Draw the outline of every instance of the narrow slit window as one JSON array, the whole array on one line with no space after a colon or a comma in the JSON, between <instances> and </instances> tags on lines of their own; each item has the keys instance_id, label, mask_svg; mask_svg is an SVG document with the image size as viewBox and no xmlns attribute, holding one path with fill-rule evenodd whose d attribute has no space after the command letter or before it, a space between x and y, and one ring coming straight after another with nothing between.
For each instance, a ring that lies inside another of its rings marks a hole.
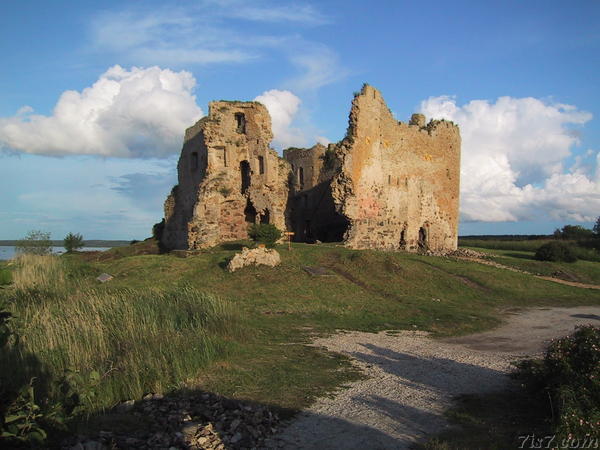
<instances>
[{"instance_id":1,"label":"narrow slit window","mask_svg":"<svg viewBox=\"0 0 600 450\"><path fill-rule=\"evenodd\" d=\"M265 170L264 163L264 159L262 156L258 156L259 174L264 174Z\"/></svg>"},{"instance_id":2,"label":"narrow slit window","mask_svg":"<svg viewBox=\"0 0 600 450\"><path fill-rule=\"evenodd\" d=\"M304 190L304 172L302 167L300 167L298 171L298 179L301 191L303 188Z\"/></svg>"}]
</instances>

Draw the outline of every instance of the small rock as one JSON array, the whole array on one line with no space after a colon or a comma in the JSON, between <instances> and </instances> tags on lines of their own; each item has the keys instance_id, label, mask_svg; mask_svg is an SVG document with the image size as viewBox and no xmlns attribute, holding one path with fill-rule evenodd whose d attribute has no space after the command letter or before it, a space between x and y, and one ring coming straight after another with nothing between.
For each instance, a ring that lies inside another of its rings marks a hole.
<instances>
[{"instance_id":1,"label":"small rock","mask_svg":"<svg viewBox=\"0 0 600 450\"><path fill-rule=\"evenodd\" d=\"M135 404L135 400L128 400L118 405L117 409L120 411L124 412L129 411L133 408Z\"/></svg>"}]
</instances>

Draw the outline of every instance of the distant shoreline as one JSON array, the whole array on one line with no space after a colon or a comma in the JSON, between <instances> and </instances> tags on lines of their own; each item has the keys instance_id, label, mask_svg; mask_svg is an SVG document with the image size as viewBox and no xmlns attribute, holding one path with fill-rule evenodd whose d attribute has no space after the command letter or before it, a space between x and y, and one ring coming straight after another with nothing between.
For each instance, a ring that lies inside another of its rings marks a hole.
<instances>
[{"instance_id":1,"label":"distant shoreline","mask_svg":"<svg viewBox=\"0 0 600 450\"><path fill-rule=\"evenodd\" d=\"M84 240L84 247L121 247L130 245L131 241L129 240ZM17 245L18 240L0 240L0 246L13 246ZM61 240L51 240L51 246L58 247L62 247L65 241Z\"/></svg>"}]
</instances>

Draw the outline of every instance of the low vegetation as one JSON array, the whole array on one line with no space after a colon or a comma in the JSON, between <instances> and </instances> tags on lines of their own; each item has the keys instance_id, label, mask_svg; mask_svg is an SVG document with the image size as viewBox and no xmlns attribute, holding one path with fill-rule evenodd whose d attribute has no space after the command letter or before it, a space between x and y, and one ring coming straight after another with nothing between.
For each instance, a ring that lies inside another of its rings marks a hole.
<instances>
[{"instance_id":1,"label":"low vegetation","mask_svg":"<svg viewBox=\"0 0 600 450\"><path fill-rule=\"evenodd\" d=\"M515 375L533 395L548 401L545 411L547 419L551 420L553 430L560 438L567 438L571 436L587 437L600 440L600 328L589 326L578 328L576 332L551 344L542 360L528 360L518 363Z\"/></svg>"},{"instance_id":2,"label":"low vegetation","mask_svg":"<svg viewBox=\"0 0 600 450\"><path fill-rule=\"evenodd\" d=\"M371 331L387 329L421 329L442 336L480 331L498 323L501 310L511 307L599 304L600 291L583 290L468 261L395 252L355 251L331 244L293 244L290 252L284 245L279 248L283 263L275 268L251 267L229 274L225 269L226 262L248 242L226 243L186 259L161 253L156 241L152 239L104 252L66 254L60 257L23 255L8 267L13 283L0 289L13 332L19 336L1 351L0 376L3 388L26 396L30 385L40 413L52 418L58 404L65 418L92 416L122 401L139 398L146 393L197 387L227 397L254 401L284 410L294 410L308 405L313 399L359 376L343 357L304 345L316 336L340 329ZM572 268L600 279L600 270L595 263L577 261ZM324 268L329 276L313 276L303 269L307 266ZM97 283L96 277L105 271L115 278L106 284ZM532 251L524 258L513 259L540 265L553 264L534 260Z\"/></svg>"},{"instance_id":3,"label":"low vegetation","mask_svg":"<svg viewBox=\"0 0 600 450\"><path fill-rule=\"evenodd\" d=\"M567 262L569 263L577 261L577 257L570 247L560 242L553 241L542 245L536 250L534 258L541 261Z\"/></svg>"},{"instance_id":4,"label":"low vegetation","mask_svg":"<svg viewBox=\"0 0 600 450\"><path fill-rule=\"evenodd\" d=\"M269 247L273 247L276 242L281 238L282 234L280 230L276 226L272 224L255 224L250 226L248 233L249 237L257 244L263 244Z\"/></svg>"},{"instance_id":5,"label":"low vegetation","mask_svg":"<svg viewBox=\"0 0 600 450\"><path fill-rule=\"evenodd\" d=\"M52 242L50 239L50 233L39 230L33 230L28 232L26 236L22 239L17 241L15 244L15 251L19 254L29 254L44 255L52 253Z\"/></svg>"},{"instance_id":6,"label":"low vegetation","mask_svg":"<svg viewBox=\"0 0 600 450\"><path fill-rule=\"evenodd\" d=\"M420 448L431 450L442 450L472 448L481 448L484 441L488 449L523 448L596 448L600 438L600 327L580 327L573 335L553 342L548 348L543 359L518 362L512 375L519 383L510 390L482 395L467 395L460 397L455 406L445 413L451 423L460 427L451 429L432 439Z\"/></svg>"},{"instance_id":7,"label":"low vegetation","mask_svg":"<svg viewBox=\"0 0 600 450\"><path fill-rule=\"evenodd\" d=\"M70 232L64 237L63 245L67 253L71 253L81 248L85 245L82 234L76 233L74 234Z\"/></svg>"},{"instance_id":8,"label":"low vegetation","mask_svg":"<svg viewBox=\"0 0 600 450\"><path fill-rule=\"evenodd\" d=\"M600 262L600 216L592 231L581 226L567 225L555 231L552 236L535 235L527 236L467 236L459 239L459 246L499 250L510 250L522 252L536 252L543 247L540 257L547 261L566 261L566 257L571 262L577 259L596 262Z\"/></svg>"}]
</instances>

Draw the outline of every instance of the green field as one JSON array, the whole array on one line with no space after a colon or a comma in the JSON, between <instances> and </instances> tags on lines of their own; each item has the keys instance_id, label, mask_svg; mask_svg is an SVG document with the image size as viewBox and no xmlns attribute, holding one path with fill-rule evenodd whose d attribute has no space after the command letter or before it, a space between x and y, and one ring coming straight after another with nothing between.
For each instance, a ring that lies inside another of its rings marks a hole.
<instances>
[{"instance_id":1,"label":"green field","mask_svg":"<svg viewBox=\"0 0 600 450\"><path fill-rule=\"evenodd\" d=\"M224 270L228 259L241 248L241 243L228 243L187 258L157 253L155 242L147 241L96 255L79 254L45 258L40 267L9 265L13 284L0 288L0 297L15 316L14 325L21 338L12 364L0 363L0 377L21 381L36 375L42 391L59 398L51 382L76 371L87 395L81 411L89 414L99 412L119 402L151 392L162 392L183 388L200 388L232 398L247 399L294 411L309 404L313 399L358 376L344 358L304 344L317 336L340 329L370 331L397 329L421 329L442 336L471 333L498 325L505 309L517 307L600 304L600 291L575 288L468 261L395 252L349 250L341 246L294 244L292 250L278 246L283 263L275 268L246 268L232 274ZM532 252L489 251L499 262L541 273L565 270L584 282L600 282L600 264L583 261L564 266L531 260ZM304 269L307 265L327 268L330 276L312 276ZM103 271L115 277L103 285L94 280ZM10 375L17 362L21 367L19 378Z\"/></svg>"}]
</instances>

